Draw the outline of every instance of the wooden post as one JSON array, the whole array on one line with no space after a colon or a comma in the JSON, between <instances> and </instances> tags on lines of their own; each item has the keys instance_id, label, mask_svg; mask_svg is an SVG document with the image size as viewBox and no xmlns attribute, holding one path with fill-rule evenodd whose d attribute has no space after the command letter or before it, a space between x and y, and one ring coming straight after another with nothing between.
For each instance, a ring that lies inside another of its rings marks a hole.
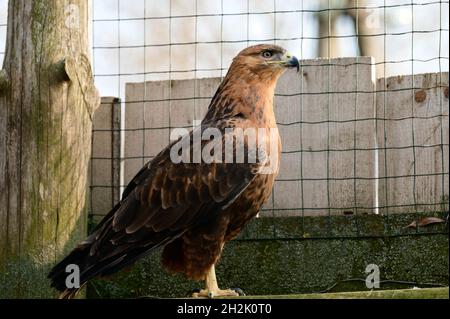
<instances>
[{"instance_id":1,"label":"wooden post","mask_svg":"<svg viewBox=\"0 0 450 319\"><path fill-rule=\"evenodd\" d=\"M0 77L0 297L50 297L55 295L49 287L46 278L47 270L86 233L86 191L88 162L90 158L92 115L101 101L94 85L89 57L88 22L90 1L78 0L65 1L49 0L9 0L8 23L5 59Z\"/></svg>"},{"instance_id":2,"label":"wooden post","mask_svg":"<svg viewBox=\"0 0 450 319\"><path fill-rule=\"evenodd\" d=\"M448 72L387 77L377 80L378 89L376 103L378 125L379 167L380 186L379 191L380 212L386 215L397 213L447 212L449 208L449 145Z\"/></svg>"},{"instance_id":3,"label":"wooden post","mask_svg":"<svg viewBox=\"0 0 450 319\"><path fill-rule=\"evenodd\" d=\"M121 125L121 99L113 97L102 97L100 106L96 111L93 122L92 141L92 154L90 172L90 211L92 215L92 221L96 224L115 206L120 199L120 195L121 175L120 171L121 153L120 129Z\"/></svg>"}]
</instances>

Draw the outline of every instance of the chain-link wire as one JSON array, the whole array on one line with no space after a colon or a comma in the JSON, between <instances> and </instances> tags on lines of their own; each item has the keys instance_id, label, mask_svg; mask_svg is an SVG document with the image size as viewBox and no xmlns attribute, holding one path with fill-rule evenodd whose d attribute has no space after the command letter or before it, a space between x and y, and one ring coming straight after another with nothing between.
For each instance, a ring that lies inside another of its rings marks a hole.
<instances>
[{"instance_id":1,"label":"chain-link wire","mask_svg":"<svg viewBox=\"0 0 450 319\"><path fill-rule=\"evenodd\" d=\"M319 1L315 3L299 1L298 6L288 9L277 1L248 1L234 2L234 7L222 0L205 3L197 0L184 2L172 1L159 2L160 8L143 1L143 8L133 10L117 1L117 11L109 16L101 11L102 5L94 5L94 35L94 71L97 84L110 95L121 97L123 125L120 130L125 148L117 157L93 155L92 161L121 160L125 166L137 168L155 156L159 149L149 149L159 138L163 146L173 127L192 128L192 123L212 98L202 87L202 77L223 77L233 56L245 47L257 43L272 43L284 46L303 58L296 92L276 92L276 98L296 98L301 107L299 119L277 122L280 129L299 128L297 147L283 150L283 156L299 155L292 177L279 176L269 203L261 211L261 217L272 217L274 222L269 239L280 239L275 217L290 215L299 216L301 227L297 240L310 236L305 219L326 214L326 226L320 237L337 238L336 217L352 218L353 231L350 237L371 236L363 231L365 217L377 213L384 218L385 234L403 235L405 230L397 228L391 232L391 219L401 213L409 213L415 219L448 211L448 125L448 72L448 18L448 1L404 2L391 3L379 1L369 5L367 1ZM350 55L355 58L344 66L355 70L350 89L336 88L334 74L341 65L336 59L347 54L347 46L353 48ZM325 119L309 119L304 107L308 98L326 95ZM313 58L321 56L320 68L327 68L321 90L311 90L305 72L319 66ZM326 132L325 147L311 148L305 145L309 127L325 127ZM347 176L336 176L332 171L335 157L351 152L351 173ZM311 154L324 154L324 174L312 177L304 172ZM335 117L336 96L351 96L352 119ZM352 124L351 147L335 147L334 129ZM307 205L310 195L306 189L315 183L324 183L324 201L319 205ZM291 183L300 187L291 189L296 205L279 202L278 183ZM423 91L437 106L439 112L418 112L417 91ZM351 190L348 204L335 203L336 186L348 183ZM363 145L359 142L362 125L373 123L374 143ZM361 174L361 166L365 164L361 155L373 154L374 175ZM360 116L361 105L371 93L375 96L373 114ZM182 105L194 105L191 121L178 125L177 113L185 111ZM394 113L395 102L409 93L409 113ZM392 135L400 127L409 131L409 143L402 145ZM375 187L372 203L361 203L361 193L373 191L360 188L372 183ZM422 168L418 163L433 151L435 155L430 171ZM437 133L425 142L423 126L436 125ZM435 15L434 23L425 24L419 18L422 11ZM132 94L132 85L125 90L125 83L141 82L141 95ZM407 159L411 169L405 172L397 167L396 159ZM373 68L373 89L366 89L367 68ZM121 188L125 187L132 174L131 168L122 173ZM421 73L436 73L435 81L427 86ZM109 189L112 185L93 181L90 189ZM399 75L409 85L391 85L392 77ZM152 120L165 104L166 112L161 121ZM140 152L131 153L133 138L139 135L134 143L140 143ZM428 185L433 196L425 197L419 194ZM94 135L111 132L111 128L94 129ZM118 38L117 42L104 40L115 31ZM134 112L139 112L139 125L131 122ZM144 41L133 40L136 33L144 34ZM372 55L376 58L370 62L361 55ZM90 214L102 216L105 212L93 210ZM154 92L155 82L160 84L159 92ZM121 35L131 39L121 42ZM117 83L115 91L109 83ZM116 23L116 29L107 27ZM428 51L422 47L429 43ZM421 233L417 226L414 232Z\"/></svg>"}]
</instances>

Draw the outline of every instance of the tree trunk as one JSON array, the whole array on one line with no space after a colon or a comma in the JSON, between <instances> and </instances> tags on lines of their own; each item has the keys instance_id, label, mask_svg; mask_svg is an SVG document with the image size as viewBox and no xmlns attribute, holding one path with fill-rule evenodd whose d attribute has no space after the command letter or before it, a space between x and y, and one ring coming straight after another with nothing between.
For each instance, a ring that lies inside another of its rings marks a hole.
<instances>
[{"instance_id":1,"label":"tree trunk","mask_svg":"<svg viewBox=\"0 0 450 319\"><path fill-rule=\"evenodd\" d=\"M385 63L381 63L386 60L384 44L385 36L379 36L386 32L385 27L385 18L383 9L365 9L370 7L370 1L364 0L347 0L347 8L355 8L360 7L360 9L350 9L346 10L347 14L353 18L358 38L358 43L360 54L360 56L372 56L377 63L376 66L376 78L385 77Z\"/></svg>"},{"instance_id":2,"label":"tree trunk","mask_svg":"<svg viewBox=\"0 0 450 319\"><path fill-rule=\"evenodd\" d=\"M337 15L333 12L322 12L318 15L319 17L319 38L318 55L319 57L328 58L339 57L339 43L335 37L336 33L335 27L335 23Z\"/></svg>"},{"instance_id":3,"label":"tree trunk","mask_svg":"<svg viewBox=\"0 0 450 319\"><path fill-rule=\"evenodd\" d=\"M6 51L3 68L0 72L0 297L51 297L55 295L46 278L48 269L86 233L86 209L87 171L90 156L92 115L100 102L93 80L89 57L89 1L77 0L9 0L8 23Z\"/></svg>"}]
</instances>

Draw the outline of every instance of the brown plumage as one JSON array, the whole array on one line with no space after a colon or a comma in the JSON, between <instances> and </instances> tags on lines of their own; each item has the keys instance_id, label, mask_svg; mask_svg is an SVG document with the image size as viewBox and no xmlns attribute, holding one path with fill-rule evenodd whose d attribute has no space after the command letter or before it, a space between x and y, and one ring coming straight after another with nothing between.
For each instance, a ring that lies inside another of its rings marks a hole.
<instances>
[{"instance_id":1,"label":"brown plumage","mask_svg":"<svg viewBox=\"0 0 450 319\"><path fill-rule=\"evenodd\" d=\"M218 89L198 130L204 131L209 128L217 128L222 134L222 161L193 163L174 163L170 156L172 147L180 141L172 143L143 167L128 185L121 200L104 218L89 237L81 243L63 260L53 268L49 275L55 288L63 292L62 297L72 297L78 289L67 289L65 285L65 269L68 264L78 264L81 272L80 281L82 285L94 277L109 275L133 263L156 248L163 246L162 263L169 272L180 272L193 279L206 279L207 289L199 295L229 295L234 293L218 289L213 266L219 259L224 243L236 237L242 229L258 212L269 196L278 170L278 161L270 164L277 168L270 174L262 174L260 170L268 164L264 160L269 155L271 139L275 139L278 160L281 149L280 137L267 135L263 142L267 147L268 153L258 155L255 163L246 156L243 163L225 163L225 142L228 138L235 140L236 136L229 132L230 128L276 128L273 106L274 89L278 78L287 67L298 67L298 59L287 54L281 47L273 45L256 45L243 50L234 59L226 76ZM244 146L247 155L255 152L253 145L246 138ZM190 140L191 160L193 157L192 132L182 139ZM207 140L201 142L202 148L211 142ZM238 146L233 145L234 153Z\"/></svg>"}]
</instances>

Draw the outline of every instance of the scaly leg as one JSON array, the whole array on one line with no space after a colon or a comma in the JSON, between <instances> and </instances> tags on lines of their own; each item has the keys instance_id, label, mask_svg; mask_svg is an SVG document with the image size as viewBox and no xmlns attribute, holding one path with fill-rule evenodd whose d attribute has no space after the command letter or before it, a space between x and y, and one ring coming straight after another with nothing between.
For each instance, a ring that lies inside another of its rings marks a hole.
<instances>
[{"instance_id":1,"label":"scaly leg","mask_svg":"<svg viewBox=\"0 0 450 319\"><path fill-rule=\"evenodd\" d=\"M207 273L205 278L206 288L201 290L200 292L196 293L195 293L191 296L195 298L204 297L211 298L225 296L239 296L238 292L235 291L230 289L223 290L219 289L216 277L214 264L213 264Z\"/></svg>"}]
</instances>

